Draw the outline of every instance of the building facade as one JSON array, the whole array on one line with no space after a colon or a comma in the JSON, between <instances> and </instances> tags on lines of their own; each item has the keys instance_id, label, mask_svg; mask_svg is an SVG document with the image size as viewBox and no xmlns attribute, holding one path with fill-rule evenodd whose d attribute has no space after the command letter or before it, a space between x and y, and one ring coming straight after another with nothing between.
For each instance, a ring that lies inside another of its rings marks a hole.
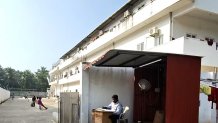
<instances>
[{"instance_id":1,"label":"building facade","mask_svg":"<svg viewBox=\"0 0 218 123\"><path fill-rule=\"evenodd\" d=\"M56 64L54 64L51 71L49 72L50 76L50 83L53 96L59 96L61 92L79 92L83 97L83 89L87 87L82 84L84 65L94 61L103 55L108 51L112 49L143 51L161 52L190 55L203 56L201 66L202 68L202 72L217 72L218 64L218 23L218 8L215 6L218 5L218 1L210 0L156 0L131 0L100 25L84 39L61 57Z\"/></svg>"}]
</instances>

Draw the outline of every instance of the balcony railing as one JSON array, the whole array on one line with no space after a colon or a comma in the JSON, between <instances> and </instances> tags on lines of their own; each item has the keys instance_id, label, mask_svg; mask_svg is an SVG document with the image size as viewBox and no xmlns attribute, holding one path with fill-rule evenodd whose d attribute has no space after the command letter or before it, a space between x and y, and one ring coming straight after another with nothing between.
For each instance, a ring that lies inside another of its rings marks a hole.
<instances>
[{"instance_id":1,"label":"balcony railing","mask_svg":"<svg viewBox=\"0 0 218 123\"><path fill-rule=\"evenodd\" d=\"M57 80L56 80L49 82L49 85L52 85L57 84Z\"/></svg>"},{"instance_id":2,"label":"balcony railing","mask_svg":"<svg viewBox=\"0 0 218 123\"><path fill-rule=\"evenodd\" d=\"M213 42L212 44L209 42L205 40L203 41L200 39L186 38L185 41L184 53L190 55L204 56L203 57L201 62L203 65L210 66L218 66L218 44L217 42Z\"/></svg>"},{"instance_id":3,"label":"balcony railing","mask_svg":"<svg viewBox=\"0 0 218 123\"><path fill-rule=\"evenodd\" d=\"M121 19L119 23L118 24L111 27L111 29L102 35L97 38L93 38L96 39L88 45L85 50L83 50L81 55L86 55L90 53L94 52L101 49L101 48L105 48L102 46L106 46L112 42L117 40L118 39L122 38L122 36L124 36L128 35L128 33L132 32L137 28L139 28L147 23L152 22L152 18L151 20L152 16L154 21L155 20L157 19L153 16L163 16L168 10L165 9L174 9L178 6L182 7L180 6L178 2L187 2L192 0L164 0L166 1L160 0L154 0L152 3L148 4L139 10L134 13L132 13L129 17ZM134 29L130 29L133 27L134 27ZM158 14L160 15L155 15Z\"/></svg>"},{"instance_id":4,"label":"balcony railing","mask_svg":"<svg viewBox=\"0 0 218 123\"><path fill-rule=\"evenodd\" d=\"M64 84L74 82L80 81L80 74L76 74L69 76L65 78L63 78L59 80L59 84Z\"/></svg>"},{"instance_id":5,"label":"balcony railing","mask_svg":"<svg viewBox=\"0 0 218 123\"><path fill-rule=\"evenodd\" d=\"M51 74L57 72L59 68L58 67L57 65L56 67L54 67L51 71L50 69L49 74Z\"/></svg>"},{"instance_id":6,"label":"balcony railing","mask_svg":"<svg viewBox=\"0 0 218 123\"><path fill-rule=\"evenodd\" d=\"M202 65L211 66L218 66L218 47L218 43L214 41L212 45L210 44L205 40L194 38L192 38L182 37L177 39L166 43L162 45L160 45L150 49L147 49L148 51L159 52L173 53L180 54L191 55L198 56L202 56Z\"/></svg>"}]
</instances>

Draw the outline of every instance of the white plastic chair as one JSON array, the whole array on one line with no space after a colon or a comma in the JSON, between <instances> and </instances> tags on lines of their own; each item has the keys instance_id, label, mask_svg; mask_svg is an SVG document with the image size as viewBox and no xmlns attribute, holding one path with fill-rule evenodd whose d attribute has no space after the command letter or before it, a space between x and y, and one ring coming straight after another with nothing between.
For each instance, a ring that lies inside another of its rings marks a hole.
<instances>
[{"instance_id":1,"label":"white plastic chair","mask_svg":"<svg viewBox=\"0 0 218 123\"><path fill-rule=\"evenodd\" d=\"M124 107L123 106L123 111L120 115L119 120L118 118L117 123L128 123L128 119L126 118L125 117L126 112L130 109L129 108L128 106Z\"/></svg>"}]
</instances>

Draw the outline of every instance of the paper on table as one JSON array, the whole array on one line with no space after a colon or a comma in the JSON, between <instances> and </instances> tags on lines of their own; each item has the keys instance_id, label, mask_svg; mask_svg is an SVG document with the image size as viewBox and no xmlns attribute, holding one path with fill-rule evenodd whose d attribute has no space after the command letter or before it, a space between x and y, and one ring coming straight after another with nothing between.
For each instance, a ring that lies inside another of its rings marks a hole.
<instances>
[{"instance_id":1,"label":"paper on table","mask_svg":"<svg viewBox=\"0 0 218 123\"><path fill-rule=\"evenodd\" d=\"M97 108L94 110L99 111L111 112L115 112L113 110L107 109Z\"/></svg>"}]
</instances>

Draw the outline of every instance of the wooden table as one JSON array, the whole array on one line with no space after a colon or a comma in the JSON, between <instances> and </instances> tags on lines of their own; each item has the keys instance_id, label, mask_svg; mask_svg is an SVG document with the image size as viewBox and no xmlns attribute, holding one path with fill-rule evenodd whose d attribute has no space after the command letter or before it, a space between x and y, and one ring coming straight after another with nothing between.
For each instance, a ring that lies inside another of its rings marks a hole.
<instances>
[{"instance_id":1,"label":"wooden table","mask_svg":"<svg viewBox=\"0 0 218 123\"><path fill-rule=\"evenodd\" d=\"M110 121L109 116L110 115L114 112L107 110L92 110L92 123L111 123L111 119Z\"/></svg>"}]
</instances>

